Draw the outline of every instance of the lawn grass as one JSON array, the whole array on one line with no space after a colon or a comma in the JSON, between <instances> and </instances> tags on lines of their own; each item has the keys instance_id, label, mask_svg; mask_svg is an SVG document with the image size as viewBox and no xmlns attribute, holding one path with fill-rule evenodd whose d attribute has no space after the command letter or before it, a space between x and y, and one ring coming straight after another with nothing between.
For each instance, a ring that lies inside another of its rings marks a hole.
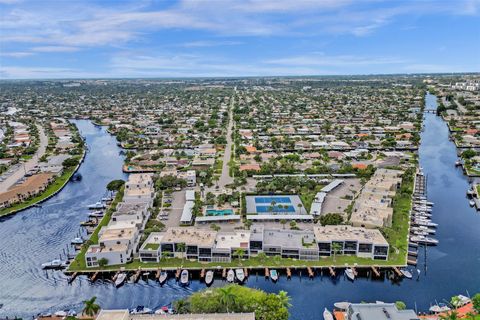
<instances>
[{"instance_id":1,"label":"lawn grass","mask_svg":"<svg viewBox=\"0 0 480 320\"><path fill-rule=\"evenodd\" d=\"M44 192L28 200L0 210L0 216L12 214L27 208L33 205L41 202L47 199L63 188L63 187L68 181L75 172L75 168L68 168L64 170L61 176L57 177L54 182L49 185Z\"/></svg>"}]
</instances>

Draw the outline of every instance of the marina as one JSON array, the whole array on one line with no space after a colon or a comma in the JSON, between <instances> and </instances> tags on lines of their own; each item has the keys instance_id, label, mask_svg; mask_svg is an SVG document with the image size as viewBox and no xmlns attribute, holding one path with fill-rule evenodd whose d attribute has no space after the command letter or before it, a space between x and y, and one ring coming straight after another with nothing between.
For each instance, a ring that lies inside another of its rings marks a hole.
<instances>
[{"instance_id":1,"label":"marina","mask_svg":"<svg viewBox=\"0 0 480 320\"><path fill-rule=\"evenodd\" d=\"M29 316L42 312L53 312L60 309L81 309L82 301L96 295L103 308L134 308L141 306L156 310L192 292L206 287L206 283L199 278L201 270L189 270L188 287L180 284L180 269L177 276L176 268L160 270L166 276L162 284L156 280L156 268L149 271L148 277L134 277L138 271L128 271L126 281L117 289L112 281L115 271L65 275L60 271L41 271L41 263L57 259L71 240L77 237L80 223L89 221L86 206L98 202L104 193L106 184L113 179L125 178L121 170L123 162L121 158L112 164L120 152L114 139L104 131L95 128L87 121L78 121L80 132L87 138L90 150L79 171L83 177L81 181L69 183L60 194L44 203L42 208L32 208L18 215L2 219L0 225L2 241L6 244L7 251L0 256L1 280L5 289L0 292L0 302L4 305L0 312L0 316ZM426 310L440 297L446 298L465 290L473 292L480 286L480 276L478 268L470 267L465 271L445 278L450 273L449 266L456 265L456 261L464 261L466 265L474 267L480 248L475 239L480 222L478 216L465 200L465 192L469 184L465 177L450 164L456 159L455 147L448 139L448 130L440 118L427 114L420 152L420 164L427 179L426 197L420 199L420 204L434 201L431 212L437 228L429 227L422 223L418 228L435 231L435 238L439 240L439 245L430 247L426 252L422 244L410 243L408 252L414 252L416 267L404 269L412 274L411 281L404 276L400 277L393 269L379 266L354 266L358 274L353 282L347 281L343 268L336 267L310 268L316 276L310 278L308 268L274 266L279 276L277 282L270 281L271 269L249 269L243 285L257 287L270 292L287 291L292 299L293 306L291 310L292 319L310 319L321 317L325 307L330 308L336 301L373 301L381 299L387 301L403 300L409 305L416 304L419 310ZM205 278L212 271L212 286L220 286L226 283L226 268L224 277L222 270L205 270ZM29 251L18 250L30 237L30 233L21 230L35 231L40 237ZM304 295L319 296L318 304L314 307L303 299ZM471 243L469 250L458 250L458 243ZM10 258L14 253L22 262L14 262ZM264 271L268 271L268 279L263 280ZM432 98L427 98L427 103L432 103ZM33 303L29 297L37 297Z\"/></svg>"}]
</instances>

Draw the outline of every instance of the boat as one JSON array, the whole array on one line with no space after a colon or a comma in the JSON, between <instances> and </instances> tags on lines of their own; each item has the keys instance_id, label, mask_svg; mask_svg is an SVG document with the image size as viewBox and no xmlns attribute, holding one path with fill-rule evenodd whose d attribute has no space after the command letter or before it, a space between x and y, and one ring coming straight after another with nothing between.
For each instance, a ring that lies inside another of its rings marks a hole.
<instances>
[{"instance_id":1,"label":"boat","mask_svg":"<svg viewBox=\"0 0 480 320\"><path fill-rule=\"evenodd\" d=\"M439 303L439 304L434 305L429 308L429 311L436 314L437 313L441 313L446 312L450 310L451 310L447 305L443 303Z\"/></svg>"},{"instance_id":2,"label":"boat","mask_svg":"<svg viewBox=\"0 0 480 320\"><path fill-rule=\"evenodd\" d=\"M184 269L185 270L182 270L180 278L180 283L183 285L188 285L189 281L189 274L188 270Z\"/></svg>"},{"instance_id":3,"label":"boat","mask_svg":"<svg viewBox=\"0 0 480 320\"><path fill-rule=\"evenodd\" d=\"M335 304L334 302L334 307L339 310L343 311L347 310L350 304L349 302L336 302Z\"/></svg>"},{"instance_id":4,"label":"boat","mask_svg":"<svg viewBox=\"0 0 480 320\"><path fill-rule=\"evenodd\" d=\"M436 245L440 242L439 241L433 238L428 237L419 235L420 236L411 236L410 239L411 241L428 245Z\"/></svg>"},{"instance_id":5,"label":"boat","mask_svg":"<svg viewBox=\"0 0 480 320\"><path fill-rule=\"evenodd\" d=\"M76 245L80 245L84 243L84 239L80 237L77 237L71 240L71 244Z\"/></svg>"},{"instance_id":6,"label":"boat","mask_svg":"<svg viewBox=\"0 0 480 320\"><path fill-rule=\"evenodd\" d=\"M119 273L116 278L115 281L115 285L117 288L121 286L125 281L127 277L127 274L125 273Z\"/></svg>"},{"instance_id":7,"label":"boat","mask_svg":"<svg viewBox=\"0 0 480 320\"><path fill-rule=\"evenodd\" d=\"M475 205L475 201L471 200L470 199L469 203L471 207L474 207Z\"/></svg>"},{"instance_id":8,"label":"boat","mask_svg":"<svg viewBox=\"0 0 480 320\"><path fill-rule=\"evenodd\" d=\"M410 279L412 278L412 274L406 269L400 269L400 271L405 278Z\"/></svg>"},{"instance_id":9,"label":"boat","mask_svg":"<svg viewBox=\"0 0 480 320\"><path fill-rule=\"evenodd\" d=\"M214 272L210 270L209 269L206 273L205 280L206 285L209 286L213 283L214 279Z\"/></svg>"},{"instance_id":10,"label":"boat","mask_svg":"<svg viewBox=\"0 0 480 320\"><path fill-rule=\"evenodd\" d=\"M161 315L173 314L173 310L167 306L162 306L160 309L156 310L154 314Z\"/></svg>"},{"instance_id":11,"label":"boat","mask_svg":"<svg viewBox=\"0 0 480 320\"><path fill-rule=\"evenodd\" d=\"M353 280L351 281L355 280L355 276L354 272L351 268L347 268L345 271L345 275L351 280Z\"/></svg>"},{"instance_id":12,"label":"boat","mask_svg":"<svg viewBox=\"0 0 480 320\"><path fill-rule=\"evenodd\" d=\"M227 274L227 282L231 283L234 282L235 278L235 274L233 270L231 269L230 269Z\"/></svg>"},{"instance_id":13,"label":"boat","mask_svg":"<svg viewBox=\"0 0 480 320\"><path fill-rule=\"evenodd\" d=\"M96 202L95 204L92 204L88 206L88 209L96 210L97 209L105 209L106 207L104 203L100 202Z\"/></svg>"},{"instance_id":14,"label":"boat","mask_svg":"<svg viewBox=\"0 0 480 320\"><path fill-rule=\"evenodd\" d=\"M474 192L473 188L467 190L467 195L469 196L473 196L475 192Z\"/></svg>"},{"instance_id":15,"label":"boat","mask_svg":"<svg viewBox=\"0 0 480 320\"><path fill-rule=\"evenodd\" d=\"M278 279L278 274L277 270L273 269L271 270L270 271L270 277L272 281L276 282Z\"/></svg>"},{"instance_id":16,"label":"boat","mask_svg":"<svg viewBox=\"0 0 480 320\"><path fill-rule=\"evenodd\" d=\"M77 312L75 310L71 309L67 312L67 316L71 317L75 317L77 316Z\"/></svg>"},{"instance_id":17,"label":"boat","mask_svg":"<svg viewBox=\"0 0 480 320\"><path fill-rule=\"evenodd\" d=\"M82 175L80 173L76 173L71 177L71 181L81 181L82 179Z\"/></svg>"},{"instance_id":18,"label":"boat","mask_svg":"<svg viewBox=\"0 0 480 320\"><path fill-rule=\"evenodd\" d=\"M62 317L62 318L67 316L69 314L66 311L62 310L58 311L57 310L54 314L54 316L61 317Z\"/></svg>"},{"instance_id":19,"label":"boat","mask_svg":"<svg viewBox=\"0 0 480 320\"><path fill-rule=\"evenodd\" d=\"M145 306L137 306L136 308L132 309L129 310L129 313L132 314L151 314L153 312L152 309L144 307Z\"/></svg>"},{"instance_id":20,"label":"boat","mask_svg":"<svg viewBox=\"0 0 480 320\"><path fill-rule=\"evenodd\" d=\"M56 259L49 262L41 264L42 269L61 269L65 267L66 267L66 262L62 261L58 259Z\"/></svg>"},{"instance_id":21,"label":"boat","mask_svg":"<svg viewBox=\"0 0 480 320\"><path fill-rule=\"evenodd\" d=\"M105 197L100 200L103 202L108 202L113 200L112 197Z\"/></svg>"},{"instance_id":22,"label":"boat","mask_svg":"<svg viewBox=\"0 0 480 320\"><path fill-rule=\"evenodd\" d=\"M243 282L245 279L245 275L243 269L239 268L237 269L235 269L235 273L236 277L239 282Z\"/></svg>"},{"instance_id":23,"label":"boat","mask_svg":"<svg viewBox=\"0 0 480 320\"><path fill-rule=\"evenodd\" d=\"M162 270L160 274L159 281L159 282L162 286L166 281L168 277L168 273L167 272Z\"/></svg>"},{"instance_id":24,"label":"boat","mask_svg":"<svg viewBox=\"0 0 480 320\"><path fill-rule=\"evenodd\" d=\"M323 314L323 319L326 320L334 320L333 314L326 308L325 307Z\"/></svg>"}]
</instances>

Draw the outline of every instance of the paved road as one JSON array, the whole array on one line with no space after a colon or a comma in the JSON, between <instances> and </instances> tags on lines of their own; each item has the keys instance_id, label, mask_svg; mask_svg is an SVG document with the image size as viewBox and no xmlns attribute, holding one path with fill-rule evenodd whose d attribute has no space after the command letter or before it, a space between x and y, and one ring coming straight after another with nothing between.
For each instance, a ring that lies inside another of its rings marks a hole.
<instances>
[{"instance_id":1,"label":"paved road","mask_svg":"<svg viewBox=\"0 0 480 320\"><path fill-rule=\"evenodd\" d=\"M229 174L229 168L228 164L231 159L232 152L231 148L233 143L232 138L233 124L234 126L233 115L233 108L235 97L233 94L229 108L229 122L227 126L227 135L226 133L227 142L224 153L222 171L218 184L220 190L225 189L226 185L233 183L233 178Z\"/></svg>"},{"instance_id":2,"label":"paved road","mask_svg":"<svg viewBox=\"0 0 480 320\"><path fill-rule=\"evenodd\" d=\"M19 166L17 170L9 176L2 182L0 184L0 193L5 192L19 180L23 177L25 173L34 168L38 163L40 158L45 154L48 143L48 138L45 134L43 127L37 124L40 139L40 143L37 151L31 159L24 163L24 165Z\"/></svg>"}]
</instances>

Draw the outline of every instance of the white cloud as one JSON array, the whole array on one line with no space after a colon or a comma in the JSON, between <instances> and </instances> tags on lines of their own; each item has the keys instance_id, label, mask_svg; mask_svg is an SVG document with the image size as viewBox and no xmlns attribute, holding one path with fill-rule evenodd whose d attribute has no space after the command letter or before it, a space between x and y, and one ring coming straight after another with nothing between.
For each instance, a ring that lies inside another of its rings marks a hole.
<instances>
[{"instance_id":1,"label":"white cloud","mask_svg":"<svg viewBox=\"0 0 480 320\"><path fill-rule=\"evenodd\" d=\"M32 51L37 52L74 52L80 50L78 47L64 46L41 46L39 47L35 47L31 49Z\"/></svg>"},{"instance_id":2,"label":"white cloud","mask_svg":"<svg viewBox=\"0 0 480 320\"><path fill-rule=\"evenodd\" d=\"M0 56L16 58L21 58L33 55L33 53L31 52L0 52Z\"/></svg>"}]
</instances>

